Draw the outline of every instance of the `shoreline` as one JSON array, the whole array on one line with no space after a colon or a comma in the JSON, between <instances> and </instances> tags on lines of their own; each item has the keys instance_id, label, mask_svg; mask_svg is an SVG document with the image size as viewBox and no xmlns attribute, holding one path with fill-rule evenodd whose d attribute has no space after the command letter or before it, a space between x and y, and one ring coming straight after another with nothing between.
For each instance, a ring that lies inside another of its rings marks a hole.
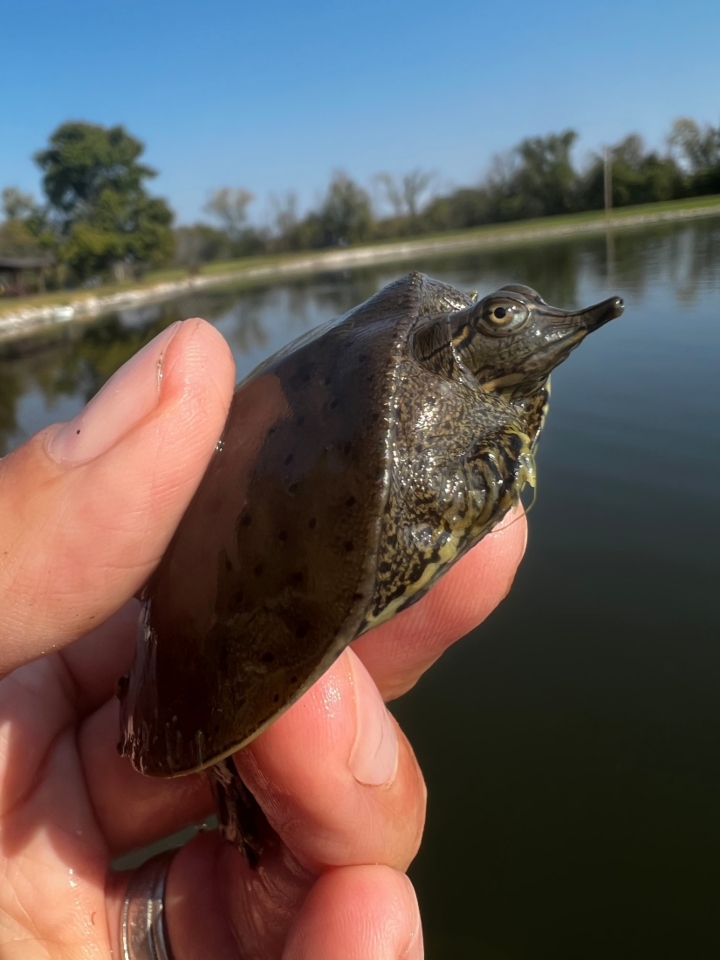
<instances>
[{"instance_id":1,"label":"shoreline","mask_svg":"<svg viewBox=\"0 0 720 960\"><path fill-rule=\"evenodd\" d=\"M704 206L616 216L608 219L602 214L595 219L578 223L549 224L535 227L515 227L504 224L485 228L488 232L469 235L395 241L372 246L328 250L300 255L284 262L244 266L227 272L194 276L96 296L85 296L65 305L30 306L0 316L0 342L15 339L73 321L91 319L114 310L172 299L205 287L252 282L310 274L323 270L336 270L382 263L402 262L415 257L531 242L683 220L720 216L720 203Z\"/></svg>"}]
</instances>

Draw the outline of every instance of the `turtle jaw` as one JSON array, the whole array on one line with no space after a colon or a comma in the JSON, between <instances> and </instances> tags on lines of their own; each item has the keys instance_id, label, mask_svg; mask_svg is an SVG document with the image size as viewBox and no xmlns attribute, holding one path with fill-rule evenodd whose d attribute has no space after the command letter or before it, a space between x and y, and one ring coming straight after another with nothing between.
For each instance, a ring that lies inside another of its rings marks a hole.
<instances>
[{"instance_id":1,"label":"turtle jaw","mask_svg":"<svg viewBox=\"0 0 720 960\"><path fill-rule=\"evenodd\" d=\"M613 297L599 303L575 312L563 311L556 308L548 308L543 311L546 336L546 345L537 353L551 355L556 352L564 358L567 353L581 342L589 334L622 314L625 308L621 297Z\"/></svg>"},{"instance_id":2,"label":"turtle jaw","mask_svg":"<svg viewBox=\"0 0 720 960\"><path fill-rule=\"evenodd\" d=\"M623 300L619 297L613 297L599 303L575 312L565 311L551 307L546 307L536 312L544 324L547 337L545 349L550 352L558 347L562 349L575 346L589 334L622 314L624 310Z\"/></svg>"},{"instance_id":3,"label":"turtle jaw","mask_svg":"<svg viewBox=\"0 0 720 960\"><path fill-rule=\"evenodd\" d=\"M612 297L597 304L580 311L572 317L579 328L587 332L592 332L608 322L621 316L624 310L624 303L621 297Z\"/></svg>"},{"instance_id":4,"label":"turtle jaw","mask_svg":"<svg viewBox=\"0 0 720 960\"><path fill-rule=\"evenodd\" d=\"M538 318L542 317L540 330L544 333L545 342L528 357L523 367L528 382L539 382L547 378L553 369L563 362L569 355L587 336L611 320L617 318L623 313L624 305L621 297L613 297L599 303L576 312L565 311L544 305L537 313Z\"/></svg>"}]
</instances>

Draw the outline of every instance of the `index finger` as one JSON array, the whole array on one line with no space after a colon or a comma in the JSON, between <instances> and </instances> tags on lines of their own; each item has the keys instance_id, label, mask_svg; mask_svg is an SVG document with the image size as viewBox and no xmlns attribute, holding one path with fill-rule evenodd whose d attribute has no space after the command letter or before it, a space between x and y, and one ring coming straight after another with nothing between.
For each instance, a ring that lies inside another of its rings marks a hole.
<instances>
[{"instance_id":1,"label":"index finger","mask_svg":"<svg viewBox=\"0 0 720 960\"><path fill-rule=\"evenodd\" d=\"M200 480L221 433L232 394L234 363L221 334L202 320L190 320L165 330L118 371L83 411L71 423L46 428L0 462L0 674L75 640L104 621L137 591L157 563Z\"/></svg>"}]
</instances>

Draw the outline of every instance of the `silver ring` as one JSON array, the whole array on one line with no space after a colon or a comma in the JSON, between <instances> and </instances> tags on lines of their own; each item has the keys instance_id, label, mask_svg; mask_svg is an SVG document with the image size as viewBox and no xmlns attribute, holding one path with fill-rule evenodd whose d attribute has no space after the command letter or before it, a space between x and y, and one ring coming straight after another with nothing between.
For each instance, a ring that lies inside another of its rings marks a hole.
<instances>
[{"instance_id":1,"label":"silver ring","mask_svg":"<svg viewBox=\"0 0 720 960\"><path fill-rule=\"evenodd\" d=\"M145 862L134 873L129 882L123 906L121 921L121 940L122 960L171 960L168 944L164 911L164 897L169 868L176 851L168 851Z\"/></svg>"}]
</instances>

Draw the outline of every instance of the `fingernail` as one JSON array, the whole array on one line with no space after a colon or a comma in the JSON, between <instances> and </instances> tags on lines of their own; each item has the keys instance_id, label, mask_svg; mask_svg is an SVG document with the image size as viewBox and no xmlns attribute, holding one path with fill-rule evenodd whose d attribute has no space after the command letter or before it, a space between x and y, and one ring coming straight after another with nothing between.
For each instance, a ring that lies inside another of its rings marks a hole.
<instances>
[{"instance_id":1,"label":"fingernail","mask_svg":"<svg viewBox=\"0 0 720 960\"><path fill-rule=\"evenodd\" d=\"M182 324L177 321L157 336L122 366L74 419L63 425L48 439L46 449L50 457L61 465L76 465L91 461L109 450L136 425L151 413L159 403L164 360L168 347Z\"/></svg>"},{"instance_id":2,"label":"fingernail","mask_svg":"<svg viewBox=\"0 0 720 960\"><path fill-rule=\"evenodd\" d=\"M351 653L349 657L353 682L356 712L356 734L349 760L349 768L356 780L365 785L378 786L388 784L395 778L398 762L398 739L394 723L375 684L360 661Z\"/></svg>"}]
</instances>

